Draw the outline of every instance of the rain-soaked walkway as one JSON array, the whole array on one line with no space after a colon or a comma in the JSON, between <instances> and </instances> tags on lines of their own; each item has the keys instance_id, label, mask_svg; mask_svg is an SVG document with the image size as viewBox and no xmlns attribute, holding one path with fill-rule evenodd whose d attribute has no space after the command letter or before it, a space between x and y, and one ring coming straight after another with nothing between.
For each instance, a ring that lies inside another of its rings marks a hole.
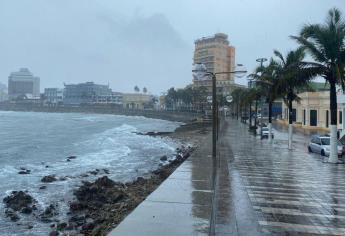
<instances>
[{"instance_id":1,"label":"rain-soaked walkway","mask_svg":"<svg viewBox=\"0 0 345 236\"><path fill-rule=\"evenodd\" d=\"M248 126L235 120L229 120L223 125L219 143L218 181L216 194L215 223L215 231L216 235L302 235L345 235L345 165L341 164L336 165L324 163L318 155L307 153L306 149L307 137L303 135L295 135L296 141L293 152L288 150L285 134L277 131L273 144L269 144L267 140L261 140L247 132Z\"/></svg>"},{"instance_id":2,"label":"rain-soaked walkway","mask_svg":"<svg viewBox=\"0 0 345 236\"><path fill-rule=\"evenodd\" d=\"M213 173L211 153L211 132L203 138L202 143L194 153L184 162L151 194L108 235L111 236L204 236L209 235L209 229L212 210L212 197L213 193L212 189L213 183L212 179Z\"/></svg>"}]
</instances>

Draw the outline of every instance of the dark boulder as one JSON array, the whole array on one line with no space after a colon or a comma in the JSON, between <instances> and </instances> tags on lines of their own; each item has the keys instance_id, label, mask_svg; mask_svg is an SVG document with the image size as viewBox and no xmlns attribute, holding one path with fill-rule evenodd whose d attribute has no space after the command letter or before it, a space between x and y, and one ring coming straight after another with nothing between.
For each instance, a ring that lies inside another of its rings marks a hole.
<instances>
[{"instance_id":1,"label":"dark boulder","mask_svg":"<svg viewBox=\"0 0 345 236\"><path fill-rule=\"evenodd\" d=\"M72 216L69 220L69 225L73 225L75 227L81 226L85 224L86 223L86 219L84 215L76 215Z\"/></svg>"},{"instance_id":2,"label":"dark boulder","mask_svg":"<svg viewBox=\"0 0 345 236\"><path fill-rule=\"evenodd\" d=\"M82 229L84 231L92 230L95 226L95 223L93 222L90 222L83 224Z\"/></svg>"},{"instance_id":3,"label":"dark boulder","mask_svg":"<svg viewBox=\"0 0 345 236\"><path fill-rule=\"evenodd\" d=\"M28 206L26 207L24 207L21 211L21 213L26 214L31 214L33 210L32 207Z\"/></svg>"},{"instance_id":4,"label":"dark boulder","mask_svg":"<svg viewBox=\"0 0 345 236\"><path fill-rule=\"evenodd\" d=\"M75 211L79 211L83 209L84 209L85 206L82 204L78 202L71 202L69 206L70 206L70 210L74 212Z\"/></svg>"},{"instance_id":5,"label":"dark boulder","mask_svg":"<svg viewBox=\"0 0 345 236\"><path fill-rule=\"evenodd\" d=\"M99 178L95 181L95 185L99 187L113 187L115 184L115 182L107 177L108 176L104 176L100 178Z\"/></svg>"},{"instance_id":6,"label":"dark boulder","mask_svg":"<svg viewBox=\"0 0 345 236\"><path fill-rule=\"evenodd\" d=\"M93 171L92 171L87 172L93 175L96 175L100 172L95 170Z\"/></svg>"},{"instance_id":7,"label":"dark boulder","mask_svg":"<svg viewBox=\"0 0 345 236\"><path fill-rule=\"evenodd\" d=\"M57 230L60 231L64 230L67 226L67 223L63 222L61 224L60 222L57 226Z\"/></svg>"},{"instance_id":8,"label":"dark boulder","mask_svg":"<svg viewBox=\"0 0 345 236\"><path fill-rule=\"evenodd\" d=\"M146 180L142 177L137 177L136 182L139 183L144 183L145 181Z\"/></svg>"},{"instance_id":9,"label":"dark boulder","mask_svg":"<svg viewBox=\"0 0 345 236\"><path fill-rule=\"evenodd\" d=\"M70 206L71 210L75 210L84 206L91 205L97 208L107 203L115 203L125 197L124 184L115 182L110 179L106 176L97 179L94 183L86 182L77 190L74 193L78 200L78 204L71 204Z\"/></svg>"},{"instance_id":10,"label":"dark boulder","mask_svg":"<svg viewBox=\"0 0 345 236\"><path fill-rule=\"evenodd\" d=\"M3 200L7 208L10 208L16 211L18 211L22 210L22 209L30 206L35 200L28 194L22 191L13 191L10 196L5 197Z\"/></svg>"},{"instance_id":11,"label":"dark boulder","mask_svg":"<svg viewBox=\"0 0 345 236\"><path fill-rule=\"evenodd\" d=\"M25 169L26 170L22 170L17 173L20 174L24 174L22 175L26 174L30 174L31 172L31 170Z\"/></svg>"},{"instance_id":12,"label":"dark boulder","mask_svg":"<svg viewBox=\"0 0 345 236\"><path fill-rule=\"evenodd\" d=\"M57 177L56 179L55 175L47 175L49 176L44 176L41 180L41 182L49 183L52 182L57 181Z\"/></svg>"},{"instance_id":13,"label":"dark boulder","mask_svg":"<svg viewBox=\"0 0 345 236\"><path fill-rule=\"evenodd\" d=\"M65 230L69 231L74 230L77 226L77 224L73 222L69 222L65 229Z\"/></svg>"},{"instance_id":14,"label":"dark boulder","mask_svg":"<svg viewBox=\"0 0 345 236\"><path fill-rule=\"evenodd\" d=\"M59 234L59 232L54 230L55 231L51 231L49 234L49 236L58 236Z\"/></svg>"},{"instance_id":15,"label":"dark boulder","mask_svg":"<svg viewBox=\"0 0 345 236\"><path fill-rule=\"evenodd\" d=\"M6 217L10 218L11 221L15 222L19 220L20 218L15 211L14 211L10 209L6 209L5 213Z\"/></svg>"},{"instance_id":16,"label":"dark boulder","mask_svg":"<svg viewBox=\"0 0 345 236\"><path fill-rule=\"evenodd\" d=\"M159 159L162 161L167 161L167 159L168 159L166 155L163 156Z\"/></svg>"},{"instance_id":17,"label":"dark boulder","mask_svg":"<svg viewBox=\"0 0 345 236\"><path fill-rule=\"evenodd\" d=\"M190 156L190 152L186 151L188 152L186 152L183 154L183 158L186 159Z\"/></svg>"},{"instance_id":18,"label":"dark boulder","mask_svg":"<svg viewBox=\"0 0 345 236\"><path fill-rule=\"evenodd\" d=\"M42 222L48 223L52 222L51 218L54 216L58 215L58 213L56 208L57 207L52 204L50 204L44 211L41 215L40 213L40 218Z\"/></svg>"}]
</instances>

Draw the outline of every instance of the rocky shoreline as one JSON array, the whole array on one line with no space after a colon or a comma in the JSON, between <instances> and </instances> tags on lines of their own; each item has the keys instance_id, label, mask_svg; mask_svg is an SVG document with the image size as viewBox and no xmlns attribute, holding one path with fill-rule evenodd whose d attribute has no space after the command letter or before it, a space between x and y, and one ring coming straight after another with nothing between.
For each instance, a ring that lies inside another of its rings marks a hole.
<instances>
[{"instance_id":1,"label":"rocky shoreline","mask_svg":"<svg viewBox=\"0 0 345 236\"><path fill-rule=\"evenodd\" d=\"M41 222L49 224L51 229L50 236L59 235L106 235L110 230L114 228L170 175L179 165L191 155L198 143L198 136L204 135L208 130L207 125L191 123L178 128L175 133L145 134L141 135L151 135L168 136L174 139L178 139L183 142L193 142L193 147L186 147L182 146L176 150L176 159L170 160L165 156L160 157L161 164L159 168L148 175L144 177L138 177L135 181L124 183L116 182L108 178L109 171L105 169L100 170L88 171L83 177L90 175L101 176L92 182L82 181L82 185L73 191L74 199L68 203L69 209L67 220L61 221L57 220L58 210L58 206L52 203L44 209L38 209L37 202L27 191L14 191L2 200L5 205L5 214L11 221L16 222L20 220L21 215L31 215ZM50 183L56 181L63 181L71 177L58 177L54 175L48 175L41 179L41 183ZM31 174L30 170L21 168L18 174ZM75 156L69 156L65 161L70 161L76 158ZM34 224L28 224L26 228L31 229Z\"/></svg>"},{"instance_id":2,"label":"rocky shoreline","mask_svg":"<svg viewBox=\"0 0 345 236\"><path fill-rule=\"evenodd\" d=\"M106 176L102 176L93 182L83 182L83 185L77 189L74 193L76 200L70 203L70 210L71 214L68 221L64 225L64 229L59 229L57 225L53 230L59 230L63 232L72 230L85 235L104 235L119 224L123 219L151 193L185 160L190 156L194 148L190 147L184 149L180 149L175 160L164 166L162 166L157 170L152 172L148 178L138 177L135 181L124 183L115 182Z\"/></svg>"}]
</instances>

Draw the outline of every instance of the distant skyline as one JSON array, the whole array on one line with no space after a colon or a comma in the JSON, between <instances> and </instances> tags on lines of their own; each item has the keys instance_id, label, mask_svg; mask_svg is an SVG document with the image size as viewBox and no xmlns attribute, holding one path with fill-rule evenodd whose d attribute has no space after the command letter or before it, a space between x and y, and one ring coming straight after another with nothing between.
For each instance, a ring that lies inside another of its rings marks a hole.
<instances>
[{"instance_id":1,"label":"distant skyline","mask_svg":"<svg viewBox=\"0 0 345 236\"><path fill-rule=\"evenodd\" d=\"M221 32L228 34L231 45L236 47L236 62L245 65L250 73L257 66L256 57L272 57L273 49L277 49L284 53L296 47L295 43L289 39L289 35L296 35L305 23L323 23L328 10L333 7L338 7L345 15L345 5L343 0L207 0L178 0L172 1L150 0L131 0L125 1L103 0L99 1L85 0L1 0L0 8L0 82L6 84L10 73L22 67L26 67L41 79L41 91L46 87L63 87L63 83L76 83L90 81L103 84L109 84L114 91L133 92L135 85L148 88L149 92L159 94L171 87L183 87L192 81L191 71L195 39ZM242 84L246 84L246 78L236 80Z\"/></svg>"}]
</instances>

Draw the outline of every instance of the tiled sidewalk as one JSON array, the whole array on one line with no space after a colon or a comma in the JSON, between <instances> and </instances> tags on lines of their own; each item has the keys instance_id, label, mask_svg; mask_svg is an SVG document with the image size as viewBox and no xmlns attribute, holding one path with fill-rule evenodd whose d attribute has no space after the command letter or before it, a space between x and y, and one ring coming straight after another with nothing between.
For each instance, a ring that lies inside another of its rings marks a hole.
<instances>
[{"instance_id":1,"label":"tiled sidewalk","mask_svg":"<svg viewBox=\"0 0 345 236\"><path fill-rule=\"evenodd\" d=\"M218 192L224 193L217 196L219 213L224 205L229 209L216 217L216 235L345 235L345 165L338 165L323 163L317 155L308 154L305 148L300 148L290 151L280 142L269 144L267 140L258 139L248 133L247 126L234 120L228 120L221 139L220 150L220 163L223 162L218 181ZM229 165L224 168L225 161ZM223 177L229 177L225 182Z\"/></svg>"}]
</instances>

